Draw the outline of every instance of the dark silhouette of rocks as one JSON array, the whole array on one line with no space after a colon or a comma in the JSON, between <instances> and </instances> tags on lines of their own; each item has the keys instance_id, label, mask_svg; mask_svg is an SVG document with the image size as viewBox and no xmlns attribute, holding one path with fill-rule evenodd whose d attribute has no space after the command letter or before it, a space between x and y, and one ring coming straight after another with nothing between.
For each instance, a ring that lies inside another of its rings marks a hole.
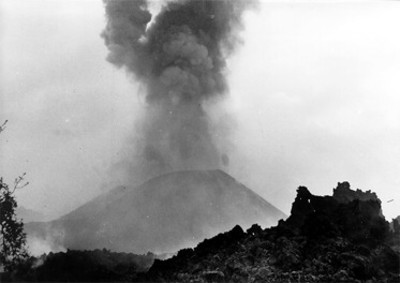
<instances>
[{"instance_id":1,"label":"dark silhouette of rocks","mask_svg":"<svg viewBox=\"0 0 400 283\"><path fill-rule=\"evenodd\" d=\"M87 251L71 251L47 255L37 259L33 258L26 265L21 267L18 279L26 281L116 281L149 282L307 282L400 282L400 250L398 222L393 221L393 230L381 214L380 201L373 192L351 191L348 183L339 183L332 196L315 196L305 187L299 187L291 211L291 215L285 220L280 220L276 226L264 229L256 223L245 231L237 224L232 230L202 241L194 248L183 249L170 259L164 260L157 259L153 254L141 255L114 253L105 250ZM337 199L338 190L340 197Z\"/></svg>"},{"instance_id":2,"label":"dark silhouette of rocks","mask_svg":"<svg viewBox=\"0 0 400 283\"><path fill-rule=\"evenodd\" d=\"M390 224L391 229L393 236L390 243L392 248L398 253L400 254L400 216L394 218Z\"/></svg>"},{"instance_id":3,"label":"dark silhouette of rocks","mask_svg":"<svg viewBox=\"0 0 400 283\"><path fill-rule=\"evenodd\" d=\"M165 261L157 260L146 274L138 278L142 280L162 282L325 282L400 282L400 253L396 249L394 239L397 237L381 214L380 201L374 193L350 190L349 183L339 183L332 196L316 196L310 193L306 187L299 187L289 219L280 221L276 227L264 229L255 224L245 232L238 225L232 230L202 242L196 248L183 250L174 257Z\"/></svg>"},{"instance_id":4,"label":"dark silhouette of rocks","mask_svg":"<svg viewBox=\"0 0 400 283\"><path fill-rule=\"evenodd\" d=\"M350 185L347 181L342 183L338 183L337 188L333 189L333 198L342 203L348 203L354 200L359 200L364 201L373 200L379 202L379 204L381 204L381 200L377 197L376 193L372 192L368 190L364 192L359 189L354 190L356 191L350 189ZM381 209L379 214L383 215Z\"/></svg>"},{"instance_id":5,"label":"dark silhouette of rocks","mask_svg":"<svg viewBox=\"0 0 400 283\"><path fill-rule=\"evenodd\" d=\"M381 203L380 199L377 197L376 193L372 192L369 190L364 192L359 189L354 190L356 191L350 189L350 185L347 181L342 183L338 183L337 188L333 189L333 198L342 203L346 203L350 202L354 200L359 200L363 201L372 200L379 201L377 202Z\"/></svg>"},{"instance_id":6,"label":"dark silhouette of rocks","mask_svg":"<svg viewBox=\"0 0 400 283\"><path fill-rule=\"evenodd\" d=\"M292 207L291 214L285 223L297 234L305 235L310 238L320 237L332 237L339 236L347 238L360 243L367 243L371 245L382 243L388 237L389 231L389 227L381 212L381 203L376 194L369 191L364 193L360 190L354 191L350 190L348 182L338 183L338 187L334 191L333 197L327 196L322 197L313 195L304 187L299 187L297 195Z\"/></svg>"},{"instance_id":7,"label":"dark silhouette of rocks","mask_svg":"<svg viewBox=\"0 0 400 283\"><path fill-rule=\"evenodd\" d=\"M9 281L13 280L18 282L23 281L56 282L99 282L122 281L131 281L136 279L138 273L148 270L152 264L156 256L151 253L144 255L138 255L130 253L117 253L102 249L104 250L82 251L70 250L63 252L44 254L37 258L33 257L19 267L18 274L13 274L12 278L8 273L3 279Z\"/></svg>"}]
</instances>

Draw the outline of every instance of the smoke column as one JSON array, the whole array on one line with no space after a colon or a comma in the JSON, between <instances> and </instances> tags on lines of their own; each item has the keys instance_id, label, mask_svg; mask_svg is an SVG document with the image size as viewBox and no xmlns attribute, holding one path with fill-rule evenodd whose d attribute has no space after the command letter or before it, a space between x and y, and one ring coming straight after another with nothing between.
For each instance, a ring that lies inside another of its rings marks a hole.
<instances>
[{"instance_id":1,"label":"smoke column","mask_svg":"<svg viewBox=\"0 0 400 283\"><path fill-rule=\"evenodd\" d=\"M204 103L209 102L227 92L227 85L224 76L226 58L231 54L239 40L235 33L240 26L240 17L250 1L238 0L203 0L166 2L157 16L152 21L152 16L148 9L148 3L144 0L105 0L107 24L102 35L109 50L108 61L119 67L123 67L137 79L144 86L146 99L145 113L135 134L139 138L136 143L129 170L137 177L144 179L174 170L203 169L216 169L227 163L227 156L219 152L213 140L208 118L204 108Z\"/></svg>"}]
</instances>

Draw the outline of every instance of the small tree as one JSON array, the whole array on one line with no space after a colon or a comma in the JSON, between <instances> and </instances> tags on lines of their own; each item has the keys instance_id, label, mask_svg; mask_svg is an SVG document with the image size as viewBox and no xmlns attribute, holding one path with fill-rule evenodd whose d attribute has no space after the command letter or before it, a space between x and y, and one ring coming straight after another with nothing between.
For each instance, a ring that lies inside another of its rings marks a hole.
<instances>
[{"instance_id":1,"label":"small tree","mask_svg":"<svg viewBox=\"0 0 400 283\"><path fill-rule=\"evenodd\" d=\"M4 182L2 177L0 177L0 231L1 229L0 238L0 266L3 266L6 271L10 271L22 260L28 256L28 254L25 248L26 239L26 235L23 230L23 222L17 218L15 209L17 208L17 204L14 193L18 189L25 187L29 183L23 183L25 172L23 175L15 179L13 188L11 188ZM0 128L0 133L4 130L7 120Z\"/></svg>"}]
</instances>

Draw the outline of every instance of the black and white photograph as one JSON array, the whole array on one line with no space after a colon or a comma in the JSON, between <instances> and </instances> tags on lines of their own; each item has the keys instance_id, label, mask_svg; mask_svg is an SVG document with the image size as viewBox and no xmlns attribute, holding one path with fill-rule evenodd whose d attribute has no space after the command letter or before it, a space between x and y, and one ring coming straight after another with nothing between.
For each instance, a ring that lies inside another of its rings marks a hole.
<instances>
[{"instance_id":1,"label":"black and white photograph","mask_svg":"<svg viewBox=\"0 0 400 283\"><path fill-rule=\"evenodd\" d=\"M0 0L0 282L165 282L210 283L327 282L400 283L400 1L386 0Z\"/></svg>"}]
</instances>

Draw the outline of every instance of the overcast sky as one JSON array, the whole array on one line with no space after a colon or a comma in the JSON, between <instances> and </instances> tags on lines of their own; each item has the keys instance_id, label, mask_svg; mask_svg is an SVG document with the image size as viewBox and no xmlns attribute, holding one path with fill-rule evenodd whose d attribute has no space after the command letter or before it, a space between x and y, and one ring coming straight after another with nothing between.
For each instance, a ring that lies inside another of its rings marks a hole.
<instances>
[{"instance_id":1,"label":"overcast sky","mask_svg":"<svg viewBox=\"0 0 400 283\"><path fill-rule=\"evenodd\" d=\"M243 44L229 61L228 76L231 90L222 107L231 114L219 115L217 109L211 109L215 122L232 125L231 138L230 174L288 214L299 185L306 185L313 194L330 194L338 182L349 180L353 189L374 190L381 199L385 215L390 218L400 214L400 40L398 35L400 2L313 2L277 1L262 3L257 12L248 12L245 16L245 28L242 32ZM103 3L99 0L2 0L0 6L0 122L9 119L7 130L0 135L0 173L8 183L25 171L30 185L17 193L21 205L55 217L74 209L102 192L111 189L110 168L124 152L123 148L144 103L138 95L139 86L121 70L117 70L105 60L107 52L100 34L105 25Z\"/></svg>"}]
</instances>

